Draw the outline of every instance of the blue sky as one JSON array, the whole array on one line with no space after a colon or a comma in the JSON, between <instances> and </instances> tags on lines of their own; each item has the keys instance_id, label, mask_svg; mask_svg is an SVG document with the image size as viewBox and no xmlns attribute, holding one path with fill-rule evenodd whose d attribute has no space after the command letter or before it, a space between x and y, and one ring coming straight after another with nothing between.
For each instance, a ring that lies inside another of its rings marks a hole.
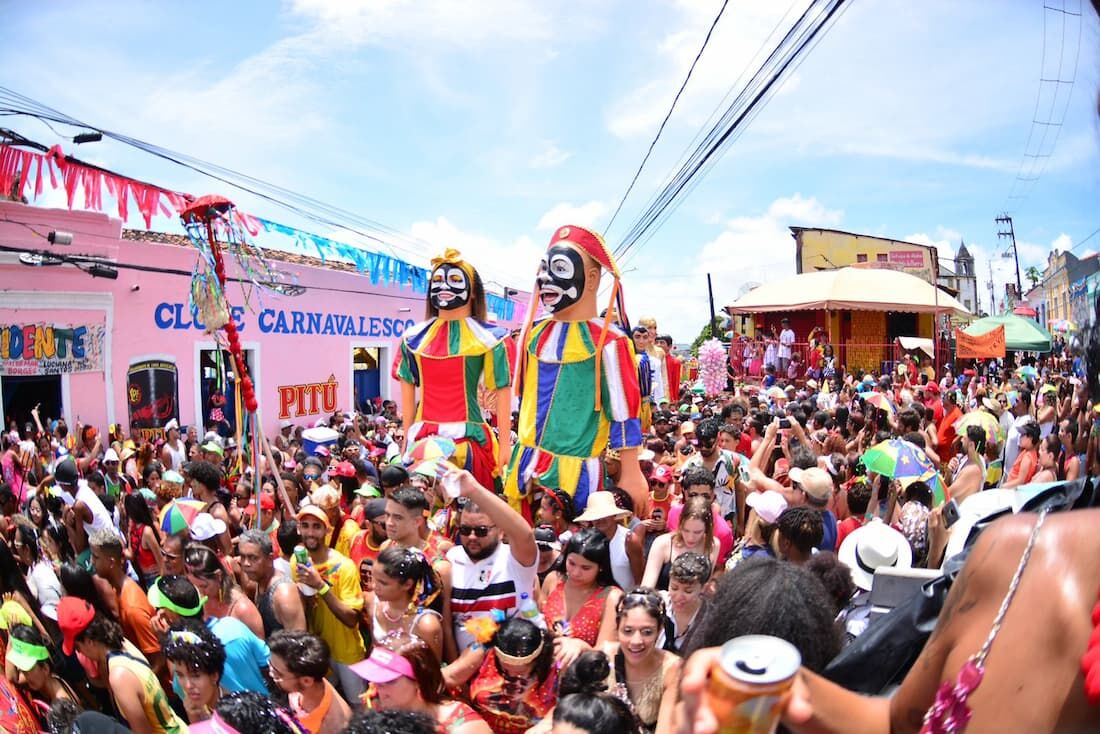
<instances>
[{"instance_id":1,"label":"blue sky","mask_svg":"<svg viewBox=\"0 0 1100 734\"><path fill-rule=\"evenodd\" d=\"M718 8L721 0L443 1L419 0L152 3L102 2L18 3L5 11L6 41L0 51L1 83L79 118L265 179L396 228L428 244L398 243L400 255L420 265L446 245L464 250L490 281L528 288L550 232L560 224L606 225ZM1042 0L983 2L854 0L815 50L645 247L622 264L629 315L652 315L679 341L690 341L706 319L705 273L713 273L718 304L732 300L744 283L788 275L795 269L789 225L822 226L938 244L946 255L964 237L984 281L991 254L998 294L1013 273L999 253L994 217L1007 207L1014 215L1023 266L1043 263L1050 248L1071 248L1100 226L1100 158L1095 96L1100 88L1100 24L1086 2L1073 90L1053 155L1024 200L1008 200L1035 116L1066 99L1036 98L1046 45L1046 76L1056 75L1062 48L1062 79L1071 76L1077 26L1044 9ZM789 25L809 0L732 0L673 118L608 239L615 246L776 25ZM121 145L106 141L80 148L77 155L127 174L193 193L225 192L247 211L333 237L334 231ZM39 122L8 117L4 123L49 145L60 139ZM1100 234L1074 253L1100 249ZM153 228L175 231L175 223L162 217Z\"/></svg>"}]
</instances>

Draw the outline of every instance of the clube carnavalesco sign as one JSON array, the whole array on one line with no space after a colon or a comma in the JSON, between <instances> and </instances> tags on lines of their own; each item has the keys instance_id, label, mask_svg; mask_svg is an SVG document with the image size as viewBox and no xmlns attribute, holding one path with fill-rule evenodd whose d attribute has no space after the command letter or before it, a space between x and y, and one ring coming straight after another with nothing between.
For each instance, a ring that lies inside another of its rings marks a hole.
<instances>
[{"instance_id":1,"label":"clube carnavalesco sign","mask_svg":"<svg viewBox=\"0 0 1100 734\"><path fill-rule=\"evenodd\" d=\"M103 370L104 324L62 325L43 323L0 325L0 376L52 375Z\"/></svg>"},{"instance_id":2,"label":"clube carnavalesco sign","mask_svg":"<svg viewBox=\"0 0 1100 734\"><path fill-rule=\"evenodd\" d=\"M414 324L415 320L357 314L331 313L265 308L256 315L256 327L265 334L353 336L362 337L399 337ZM183 303L161 302L154 308L154 322L159 329L188 329L205 330L196 313ZM231 309L231 315L239 332L244 333L248 327L245 307L238 306Z\"/></svg>"}]
</instances>

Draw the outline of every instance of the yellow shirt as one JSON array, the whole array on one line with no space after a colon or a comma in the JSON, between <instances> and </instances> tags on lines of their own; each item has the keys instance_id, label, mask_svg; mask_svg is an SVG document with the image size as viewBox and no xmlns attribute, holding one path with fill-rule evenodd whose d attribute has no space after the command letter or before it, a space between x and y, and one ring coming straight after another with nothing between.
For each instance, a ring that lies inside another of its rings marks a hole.
<instances>
[{"instance_id":1,"label":"yellow shirt","mask_svg":"<svg viewBox=\"0 0 1100 734\"><path fill-rule=\"evenodd\" d=\"M310 631L322 638L329 645L333 661L343 664L352 664L363 660L367 654L358 627L346 627L329 608L324 599L314 596L309 622ZM333 595L346 606L357 611L363 608L363 600L358 569L349 558L336 551L330 549L327 562L315 566L324 581L332 587L328 593ZM297 578L297 559L291 558L292 578Z\"/></svg>"},{"instance_id":2,"label":"yellow shirt","mask_svg":"<svg viewBox=\"0 0 1100 734\"><path fill-rule=\"evenodd\" d=\"M126 653L116 652L108 656L108 670L121 668L130 672L140 681L142 703L145 715L155 734L187 734L189 728L175 713L168 703L165 693L159 681L148 664Z\"/></svg>"},{"instance_id":3,"label":"yellow shirt","mask_svg":"<svg viewBox=\"0 0 1100 734\"><path fill-rule=\"evenodd\" d=\"M353 540L361 529L358 523L353 519L347 518L341 524L337 531L337 538L335 543L331 547L345 557L350 557L351 545Z\"/></svg>"}]
</instances>

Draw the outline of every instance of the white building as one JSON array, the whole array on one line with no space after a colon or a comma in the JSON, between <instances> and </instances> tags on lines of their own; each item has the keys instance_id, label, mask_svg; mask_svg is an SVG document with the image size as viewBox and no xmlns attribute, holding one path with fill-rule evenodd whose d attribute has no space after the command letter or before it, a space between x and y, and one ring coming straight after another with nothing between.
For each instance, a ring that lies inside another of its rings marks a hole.
<instances>
[{"instance_id":1,"label":"white building","mask_svg":"<svg viewBox=\"0 0 1100 734\"><path fill-rule=\"evenodd\" d=\"M938 284L957 293L957 298L969 310L975 315L979 314L977 280L974 267L974 259L965 246L965 242L960 242L959 248L954 258L954 268L948 268L941 259L938 276Z\"/></svg>"}]
</instances>

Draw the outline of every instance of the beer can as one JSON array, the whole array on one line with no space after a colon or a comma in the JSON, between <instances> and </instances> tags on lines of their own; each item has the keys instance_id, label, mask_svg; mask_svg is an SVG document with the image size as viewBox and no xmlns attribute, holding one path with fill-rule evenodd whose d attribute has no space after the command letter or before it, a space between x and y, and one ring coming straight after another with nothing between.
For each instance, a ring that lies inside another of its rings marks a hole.
<instances>
[{"instance_id":1,"label":"beer can","mask_svg":"<svg viewBox=\"0 0 1100 734\"><path fill-rule=\"evenodd\" d=\"M725 643L720 650L719 659L711 673L706 699L718 722L718 734L774 734L789 696L794 677L802 663L800 653L793 645L776 637L761 635L751 635L736 638Z\"/></svg>"},{"instance_id":2,"label":"beer can","mask_svg":"<svg viewBox=\"0 0 1100 734\"><path fill-rule=\"evenodd\" d=\"M303 545L300 544L295 546L293 553L298 564L304 566L310 564L310 559L307 550Z\"/></svg>"}]
</instances>

